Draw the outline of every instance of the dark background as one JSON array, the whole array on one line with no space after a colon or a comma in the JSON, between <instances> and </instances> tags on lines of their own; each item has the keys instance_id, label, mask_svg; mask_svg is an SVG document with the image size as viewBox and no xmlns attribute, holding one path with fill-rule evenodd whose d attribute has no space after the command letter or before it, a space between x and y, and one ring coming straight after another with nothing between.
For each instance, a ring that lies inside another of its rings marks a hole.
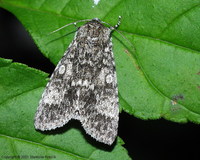
<instances>
[{"instance_id":1,"label":"dark background","mask_svg":"<svg viewBox=\"0 0 200 160\"><path fill-rule=\"evenodd\" d=\"M135 160L196 160L200 160L200 126L192 123L182 124L174 123L163 119L157 120L150 120L146 121L135 118L124 112L120 114L119 132L119 136L123 139L125 143L124 147L128 150L130 156ZM45 58L34 43L30 36L25 30L19 21L10 13L0 8L0 57L9 59L13 59L14 62L18 62L23 63L29 66L46 72L50 74L52 73L55 67L47 58Z\"/></svg>"}]
</instances>

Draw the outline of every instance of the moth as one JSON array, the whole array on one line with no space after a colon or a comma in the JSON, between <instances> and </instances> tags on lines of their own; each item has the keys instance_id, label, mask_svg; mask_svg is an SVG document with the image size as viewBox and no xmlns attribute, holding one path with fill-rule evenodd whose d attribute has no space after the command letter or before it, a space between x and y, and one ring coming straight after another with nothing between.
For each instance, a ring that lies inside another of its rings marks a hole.
<instances>
[{"instance_id":1,"label":"moth","mask_svg":"<svg viewBox=\"0 0 200 160\"><path fill-rule=\"evenodd\" d=\"M103 25L103 22L96 18L91 20L83 20L88 22L77 29L74 39L71 43L56 67L44 91L35 115L34 124L35 128L42 131L51 130L61 127L67 123L70 119L75 119L80 121L87 134L94 138L98 141L110 145L113 143L117 135L119 115L119 104L117 80L114 57L113 53L111 33L115 29L120 25L120 19L117 25L109 28ZM69 24L55 31L57 31L69 25Z\"/></svg>"}]
</instances>

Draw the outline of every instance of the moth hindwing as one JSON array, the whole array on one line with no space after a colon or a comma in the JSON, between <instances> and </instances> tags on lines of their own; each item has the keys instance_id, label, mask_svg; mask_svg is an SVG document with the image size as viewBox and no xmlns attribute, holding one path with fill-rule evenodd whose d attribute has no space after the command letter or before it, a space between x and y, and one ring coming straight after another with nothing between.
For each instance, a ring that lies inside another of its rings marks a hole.
<instances>
[{"instance_id":1,"label":"moth hindwing","mask_svg":"<svg viewBox=\"0 0 200 160\"><path fill-rule=\"evenodd\" d=\"M35 123L34 121L35 128L43 131L50 130L63 126L71 119L76 119L80 121L86 132L98 141L111 145L114 141L117 135L118 123L119 116L118 93L116 71L112 48L111 33L112 29L105 27L98 19L94 19L81 26L77 31L75 37L55 69L45 89L39 104L35 117Z\"/></svg>"}]
</instances>

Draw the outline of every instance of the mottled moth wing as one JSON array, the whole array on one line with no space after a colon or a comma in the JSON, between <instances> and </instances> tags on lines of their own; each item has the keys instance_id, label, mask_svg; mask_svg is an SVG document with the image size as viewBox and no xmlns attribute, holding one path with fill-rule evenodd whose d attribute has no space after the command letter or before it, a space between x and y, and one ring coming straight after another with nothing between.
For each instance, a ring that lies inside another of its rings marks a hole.
<instances>
[{"instance_id":1,"label":"mottled moth wing","mask_svg":"<svg viewBox=\"0 0 200 160\"><path fill-rule=\"evenodd\" d=\"M64 125L71 119L76 119L80 121L86 132L98 141L108 144L112 144L116 137L117 136L119 107L118 106L118 93L116 72L112 49L111 35L111 29L104 26L97 20L92 20L79 28L76 33L75 37L73 41L58 64L49 81L40 101L35 118L35 128L41 130L50 130Z\"/></svg>"}]
</instances>

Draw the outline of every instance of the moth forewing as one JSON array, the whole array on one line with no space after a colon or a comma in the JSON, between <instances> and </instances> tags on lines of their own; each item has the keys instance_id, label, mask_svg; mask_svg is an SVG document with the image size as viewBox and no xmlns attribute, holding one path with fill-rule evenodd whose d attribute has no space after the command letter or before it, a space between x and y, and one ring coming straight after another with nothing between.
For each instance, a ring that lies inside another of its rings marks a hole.
<instances>
[{"instance_id":1,"label":"moth forewing","mask_svg":"<svg viewBox=\"0 0 200 160\"><path fill-rule=\"evenodd\" d=\"M50 130L63 126L71 119L76 119L80 121L86 132L98 141L111 145L114 141L117 135L119 114L118 96L117 79L114 58L112 48L111 33L111 29L106 27L97 19L93 19L78 29L74 39L68 48L63 57L58 64L51 77L50 80L45 89L39 104L35 117L35 128L43 131Z\"/></svg>"}]
</instances>

